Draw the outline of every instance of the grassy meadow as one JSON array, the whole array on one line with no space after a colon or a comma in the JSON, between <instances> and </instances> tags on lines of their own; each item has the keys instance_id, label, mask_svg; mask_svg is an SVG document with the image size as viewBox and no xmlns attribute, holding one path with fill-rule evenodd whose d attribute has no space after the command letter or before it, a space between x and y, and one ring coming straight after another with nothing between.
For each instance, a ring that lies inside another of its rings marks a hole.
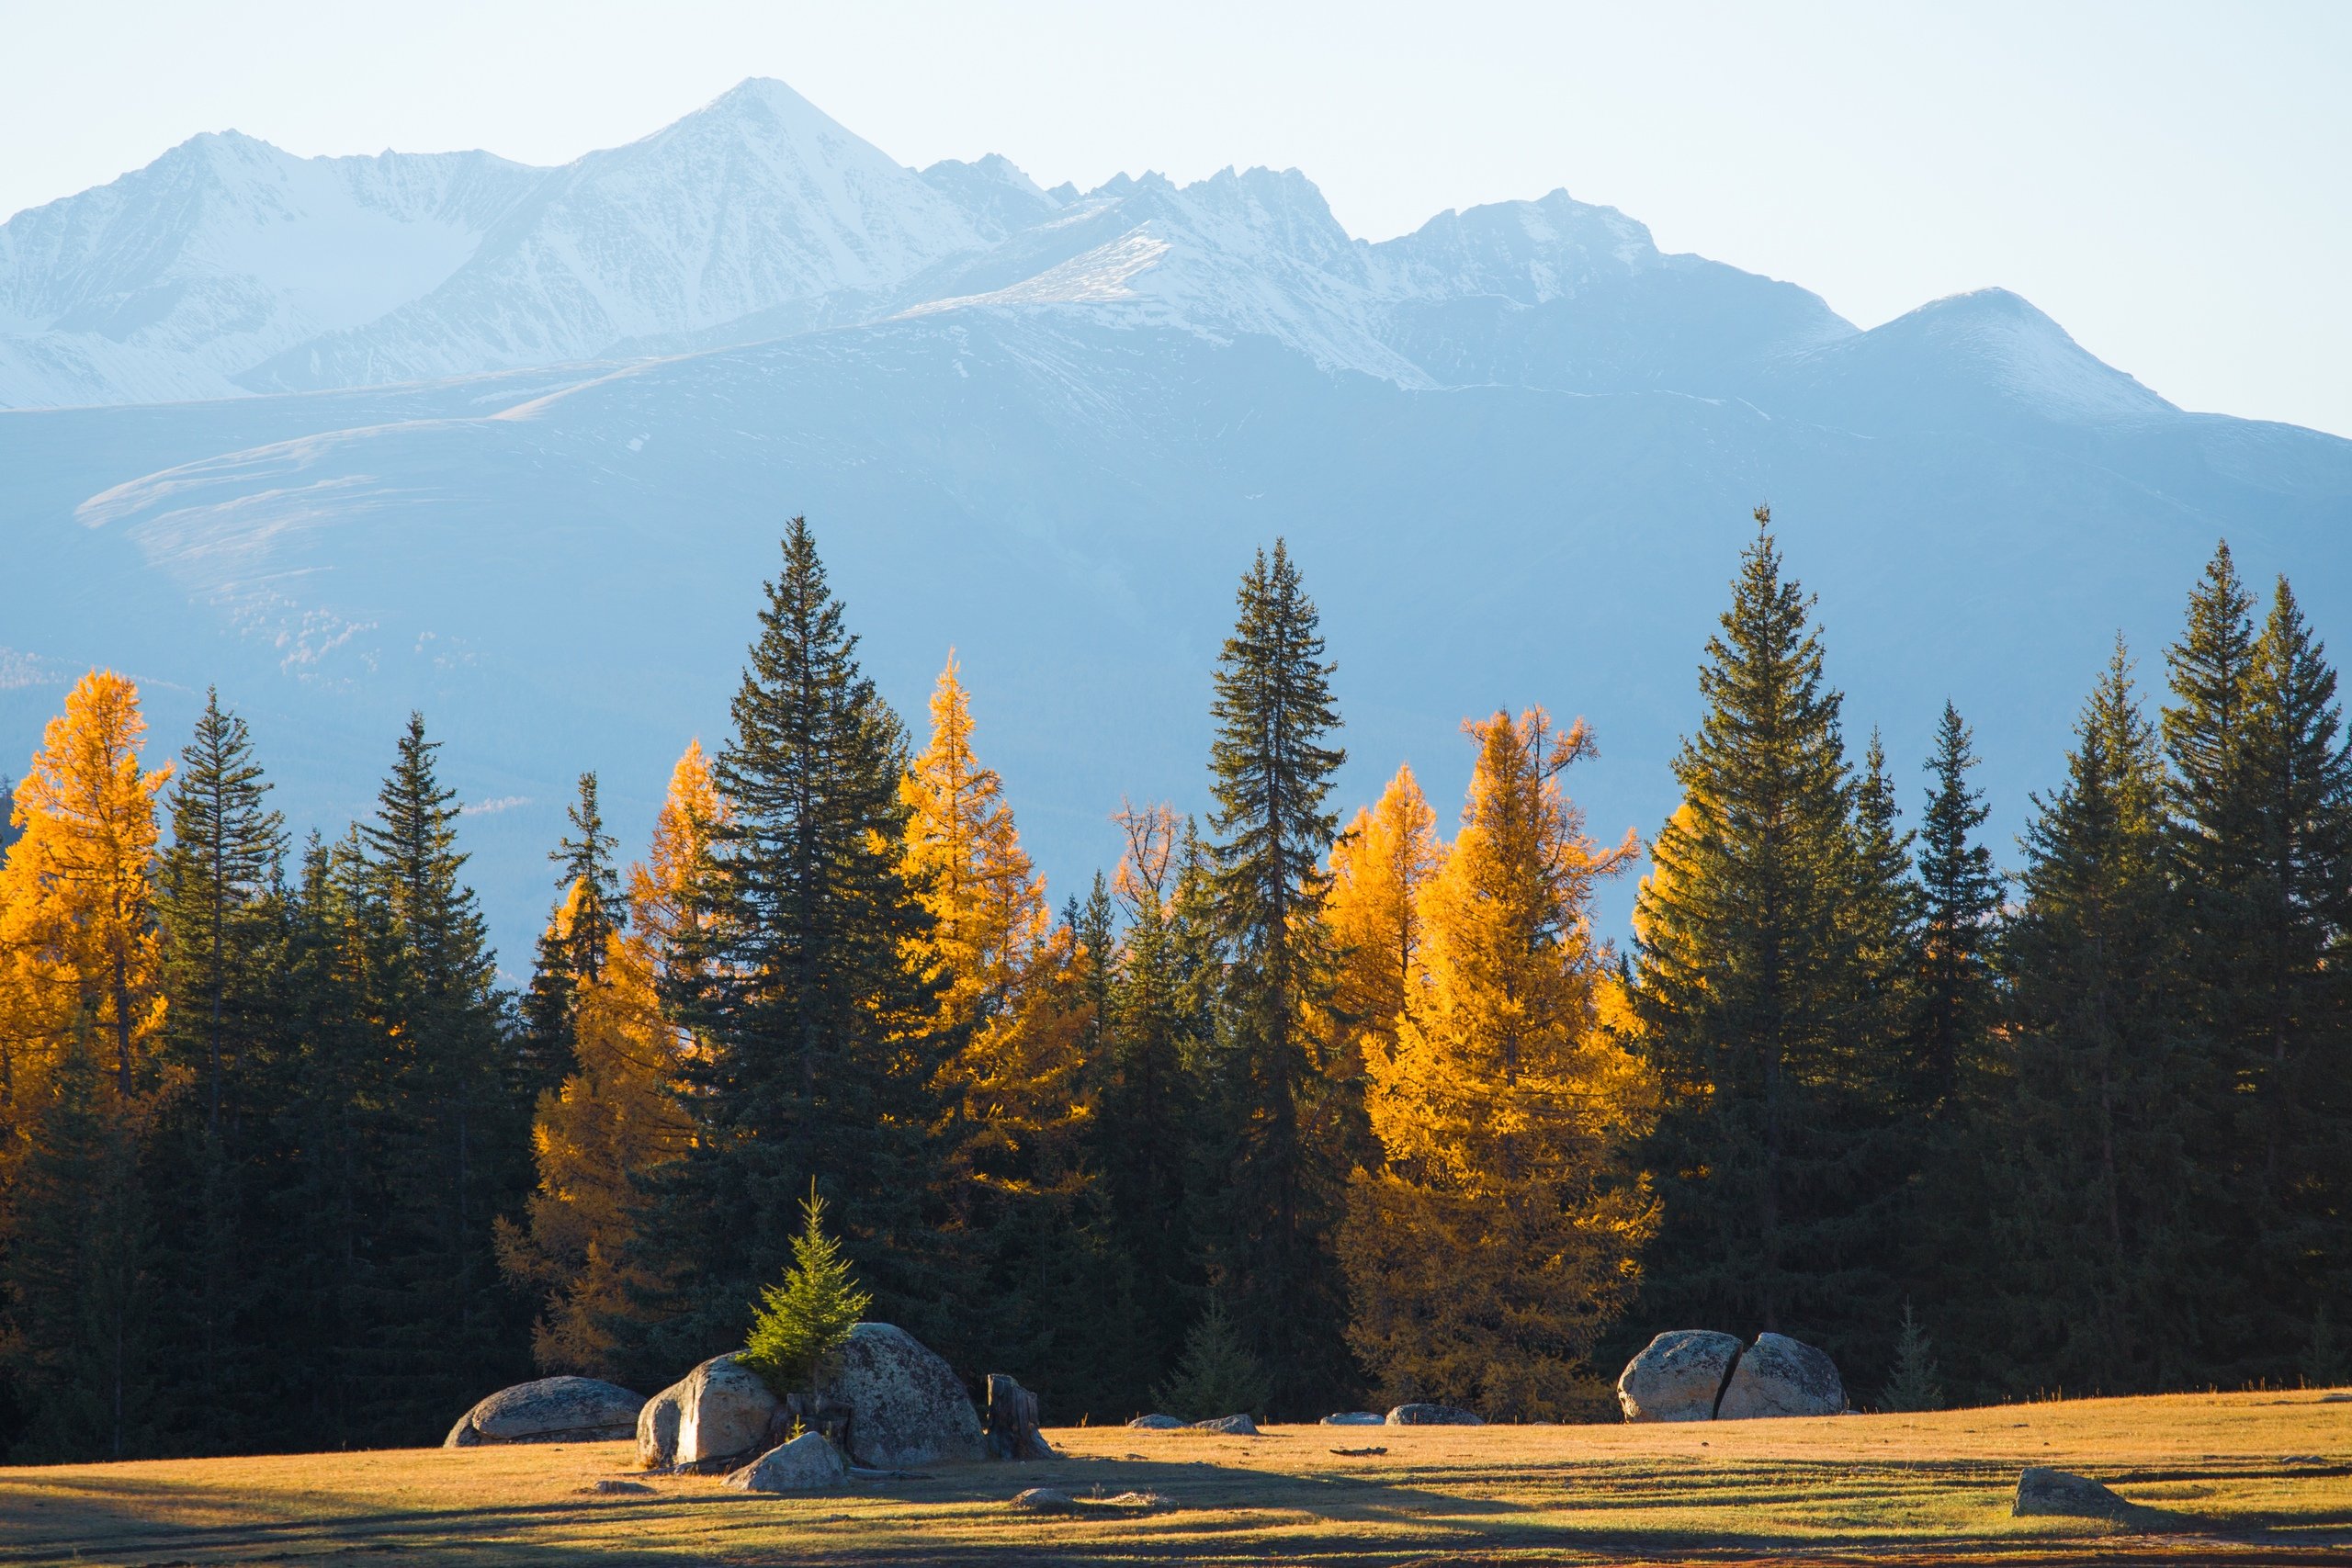
<instances>
[{"instance_id":1,"label":"grassy meadow","mask_svg":"<svg viewBox=\"0 0 2352 1568\"><path fill-rule=\"evenodd\" d=\"M1674 1426L1432 1428L1272 1427L1255 1438L1090 1427L1049 1432L1067 1458L1048 1464L944 1467L924 1479L858 1485L844 1495L786 1499L726 1491L714 1477L637 1477L627 1443L397 1450L0 1470L0 1562L214 1565L320 1562L548 1568L580 1564L1222 1562L1324 1564L1676 1562L2023 1563L2134 1561L2352 1562L2352 1393L2294 1392L2069 1402L1899 1416ZM2152 1512L2139 1527L2008 1516L2018 1469L2044 1463L2097 1476ZM1091 1509L1069 1518L1016 1513L1007 1500L1029 1485L1050 1485L1083 1498L1148 1490L1169 1505L1141 1515ZM650 1493L596 1493L605 1478L641 1479ZM1330 1450L1365 1446L1386 1452L1346 1458Z\"/></svg>"}]
</instances>

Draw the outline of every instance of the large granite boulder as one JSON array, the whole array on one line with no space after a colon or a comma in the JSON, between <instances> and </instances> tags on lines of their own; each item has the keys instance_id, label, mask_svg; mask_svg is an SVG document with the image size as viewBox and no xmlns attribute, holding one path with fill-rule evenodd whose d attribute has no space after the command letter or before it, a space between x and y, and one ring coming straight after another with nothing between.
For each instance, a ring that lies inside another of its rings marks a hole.
<instances>
[{"instance_id":1,"label":"large granite boulder","mask_svg":"<svg viewBox=\"0 0 2352 1568\"><path fill-rule=\"evenodd\" d=\"M612 1440L629 1438L635 1430L645 1396L600 1380L575 1376L557 1376L512 1386L482 1399L457 1422L445 1439L444 1448L512 1443Z\"/></svg>"},{"instance_id":2,"label":"large granite boulder","mask_svg":"<svg viewBox=\"0 0 2352 1568\"><path fill-rule=\"evenodd\" d=\"M772 1424L784 1407L761 1377L732 1353L707 1360L649 1403L639 1414L637 1430L639 1462L649 1468L708 1468L768 1448Z\"/></svg>"},{"instance_id":3,"label":"large granite boulder","mask_svg":"<svg viewBox=\"0 0 2352 1568\"><path fill-rule=\"evenodd\" d=\"M636 1425L637 1458L640 1466L649 1469L667 1468L675 1461L683 1382L665 1389L643 1404Z\"/></svg>"},{"instance_id":4,"label":"large granite boulder","mask_svg":"<svg viewBox=\"0 0 2352 1568\"><path fill-rule=\"evenodd\" d=\"M1383 1423L1387 1426L1484 1426L1483 1418L1466 1409L1437 1404L1415 1402L1399 1404L1386 1413Z\"/></svg>"},{"instance_id":5,"label":"large granite boulder","mask_svg":"<svg viewBox=\"0 0 2352 1568\"><path fill-rule=\"evenodd\" d=\"M2047 1516L2128 1519L2143 1511L2106 1486L2085 1477L2044 1467L2029 1467L2022 1472L2013 1505L2013 1517Z\"/></svg>"},{"instance_id":6,"label":"large granite boulder","mask_svg":"<svg viewBox=\"0 0 2352 1568\"><path fill-rule=\"evenodd\" d=\"M859 1465L879 1469L901 1469L933 1463L979 1461L989 1456L985 1432L969 1396L946 1361L901 1329L888 1324L861 1323L854 1329L825 1387L822 1404L848 1411L846 1438L851 1459Z\"/></svg>"},{"instance_id":7,"label":"large granite boulder","mask_svg":"<svg viewBox=\"0 0 2352 1568\"><path fill-rule=\"evenodd\" d=\"M1715 1417L1718 1400L1744 1351L1740 1341L1732 1335L1702 1330L1675 1330L1658 1334L1622 1371L1616 1386L1624 1418L1631 1422L1706 1421Z\"/></svg>"},{"instance_id":8,"label":"large granite boulder","mask_svg":"<svg viewBox=\"0 0 2352 1568\"><path fill-rule=\"evenodd\" d=\"M1845 1413L1850 1406L1835 1362L1823 1351L1784 1336L1767 1332L1741 1354L1715 1407L1716 1419L1826 1416Z\"/></svg>"},{"instance_id":9,"label":"large granite boulder","mask_svg":"<svg viewBox=\"0 0 2352 1568\"><path fill-rule=\"evenodd\" d=\"M827 1491L845 1485L850 1471L838 1450L820 1433L809 1432L769 1450L757 1460L726 1475L721 1484L739 1490L765 1493Z\"/></svg>"}]
</instances>

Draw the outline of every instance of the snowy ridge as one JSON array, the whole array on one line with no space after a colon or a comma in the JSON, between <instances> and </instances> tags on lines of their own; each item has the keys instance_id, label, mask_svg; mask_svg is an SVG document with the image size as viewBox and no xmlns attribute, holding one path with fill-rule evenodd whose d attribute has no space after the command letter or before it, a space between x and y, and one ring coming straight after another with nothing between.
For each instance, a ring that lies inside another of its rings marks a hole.
<instances>
[{"instance_id":1,"label":"snowy ridge","mask_svg":"<svg viewBox=\"0 0 2352 1568\"><path fill-rule=\"evenodd\" d=\"M1955 297L1861 334L1808 291L1694 256L1662 254L1641 222L1565 192L1442 213L1412 233L1374 244L1351 237L1298 170L1229 169L1186 186L1153 173L1048 193L1001 155L905 169L780 83L753 78L654 135L546 171L476 153L300 159L234 132L198 137L110 185L17 215L0 229L0 408L215 399L257 392L381 387L552 366L590 380L622 364L907 319L979 311L1065 314L1072 330L1169 329L1214 345L1270 339L1328 373L1356 373L1408 389L1502 385L1600 393L1659 390L1747 399L1776 384L1835 423L1891 392L1922 411L1980 397L2045 420L2132 420L2171 406L2089 355L2031 305L2000 290Z\"/></svg>"},{"instance_id":2,"label":"snowy ridge","mask_svg":"<svg viewBox=\"0 0 2352 1568\"><path fill-rule=\"evenodd\" d=\"M483 153L300 159L236 132L197 136L144 168L97 189L18 214L0 228L0 404L169 400L234 395L231 378L249 365L321 333L363 323L429 291L458 268L537 178L535 172Z\"/></svg>"},{"instance_id":3,"label":"snowy ridge","mask_svg":"<svg viewBox=\"0 0 2352 1568\"><path fill-rule=\"evenodd\" d=\"M547 176L533 197L486 239L478 254L437 289L364 328L331 336L258 367L241 379L249 388L306 389L469 374L489 369L588 359L631 340L695 332L794 301L884 288L944 255L985 243L957 206L779 83L753 80L643 141L589 155Z\"/></svg>"}]
</instances>

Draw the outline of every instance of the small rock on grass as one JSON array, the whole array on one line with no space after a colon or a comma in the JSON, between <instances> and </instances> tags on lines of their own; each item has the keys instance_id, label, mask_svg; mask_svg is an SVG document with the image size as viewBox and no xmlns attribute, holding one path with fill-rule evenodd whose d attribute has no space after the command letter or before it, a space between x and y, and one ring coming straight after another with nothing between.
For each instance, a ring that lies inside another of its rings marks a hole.
<instances>
[{"instance_id":1,"label":"small rock on grass","mask_svg":"<svg viewBox=\"0 0 2352 1568\"><path fill-rule=\"evenodd\" d=\"M1424 1403L1409 1403L1394 1407L1385 1416L1385 1424L1390 1426L1484 1426L1484 1420L1473 1413L1457 1407Z\"/></svg>"},{"instance_id":2,"label":"small rock on grass","mask_svg":"<svg viewBox=\"0 0 2352 1568\"><path fill-rule=\"evenodd\" d=\"M1385 1424L1385 1417L1381 1413L1358 1411L1334 1414L1322 1418L1320 1424L1329 1426L1379 1426Z\"/></svg>"},{"instance_id":3,"label":"small rock on grass","mask_svg":"<svg viewBox=\"0 0 2352 1568\"><path fill-rule=\"evenodd\" d=\"M1359 1448L1334 1448L1329 1450L1335 1455L1344 1457L1362 1457L1384 1455L1389 1450L1384 1446L1374 1446Z\"/></svg>"},{"instance_id":4,"label":"small rock on grass","mask_svg":"<svg viewBox=\"0 0 2352 1568\"><path fill-rule=\"evenodd\" d=\"M2020 1475L2013 1507L2013 1517L2045 1516L2109 1518L2125 1518L2138 1511L2135 1506L2104 1485L2087 1478L2044 1467L2029 1467Z\"/></svg>"},{"instance_id":5,"label":"small rock on grass","mask_svg":"<svg viewBox=\"0 0 2352 1568\"><path fill-rule=\"evenodd\" d=\"M1184 1429L1216 1434L1258 1436L1259 1432L1251 1417L1246 1412L1193 1423Z\"/></svg>"},{"instance_id":6,"label":"small rock on grass","mask_svg":"<svg viewBox=\"0 0 2352 1568\"><path fill-rule=\"evenodd\" d=\"M657 1489L641 1483L623 1479L605 1478L579 1489L580 1493L591 1495L652 1495Z\"/></svg>"},{"instance_id":7,"label":"small rock on grass","mask_svg":"<svg viewBox=\"0 0 2352 1568\"><path fill-rule=\"evenodd\" d=\"M757 1460L726 1476L723 1484L737 1490L767 1493L830 1490L847 1483L849 1469L838 1450L820 1433L808 1432L765 1453Z\"/></svg>"},{"instance_id":8,"label":"small rock on grass","mask_svg":"<svg viewBox=\"0 0 2352 1568\"><path fill-rule=\"evenodd\" d=\"M1065 1515L1084 1512L1148 1512L1174 1506L1171 1499L1163 1495L1148 1492L1130 1492L1108 1498L1077 1498L1056 1489L1038 1487L1024 1490L1011 1499L1011 1506L1023 1511Z\"/></svg>"},{"instance_id":9,"label":"small rock on grass","mask_svg":"<svg viewBox=\"0 0 2352 1568\"><path fill-rule=\"evenodd\" d=\"M1127 1425L1131 1429L1165 1430L1181 1428L1186 1425L1181 1418L1162 1414L1148 1414L1134 1418Z\"/></svg>"}]
</instances>

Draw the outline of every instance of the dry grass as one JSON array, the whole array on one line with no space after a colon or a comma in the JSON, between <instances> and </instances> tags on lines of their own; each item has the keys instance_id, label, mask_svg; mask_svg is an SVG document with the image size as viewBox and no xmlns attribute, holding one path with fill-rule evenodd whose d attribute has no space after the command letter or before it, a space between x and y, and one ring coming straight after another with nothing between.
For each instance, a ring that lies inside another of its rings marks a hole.
<instances>
[{"instance_id":1,"label":"dry grass","mask_svg":"<svg viewBox=\"0 0 2352 1568\"><path fill-rule=\"evenodd\" d=\"M1046 1465L944 1467L933 1477L790 1501L730 1493L707 1477L656 1477L651 1495L594 1495L594 1481L630 1472L627 1444L387 1451L0 1471L0 1562L209 1565L324 1560L389 1565L742 1564L1163 1562L1369 1563L1798 1562L2014 1564L2118 1561L2352 1562L2352 1396L2298 1393L2075 1402L1900 1416L1679 1426L1376 1429L1278 1427L1253 1439L1081 1427L1050 1434L1069 1457ZM2018 1468L2047 1463L2097 1476L2157 1514L2152 1530L2007 1516ZM1013 1513L1005 1499L1037 1483L1085 1496L1148 1489L1175 1506L1140 1517L1091 1511L1067 1519ZM1385 1445L1385 1455L1337 1458L1332 1448Z\"/></svg>"}]
</instances>

